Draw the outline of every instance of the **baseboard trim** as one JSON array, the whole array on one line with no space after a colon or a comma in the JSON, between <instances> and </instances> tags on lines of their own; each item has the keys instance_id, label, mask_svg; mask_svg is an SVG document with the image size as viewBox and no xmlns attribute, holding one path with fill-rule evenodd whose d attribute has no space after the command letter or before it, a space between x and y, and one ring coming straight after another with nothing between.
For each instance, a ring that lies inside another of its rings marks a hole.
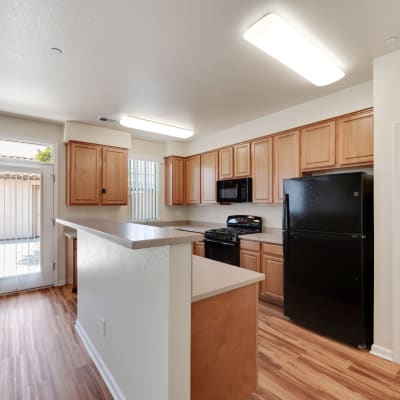
<instances>
[{"instance_id":1,"label":"baseboard trim","mask_svg":"<svg viewBox=\"0 0 400 400\"><path fill-rule=\"evenodd\" d=\"M391 361L393 361L393 354L392 350L385 348L381 346L373 344L371 348L370 353L381 358Z\"/></svg>"},{"instance_id":2,"label":"baseboard trim","mask_svg":"<svg viewBox=\"0 0 400 400\"><path fill-rule=\"evenodd\" d=\"M78 320L77 320L75 324L75 328L85 347L88 353L96 366L106 385L110 391L112 395L115 400L126 400L125 396L107 367L102 358L93 344L82 326Z\"/></svg>"}]
</instances>

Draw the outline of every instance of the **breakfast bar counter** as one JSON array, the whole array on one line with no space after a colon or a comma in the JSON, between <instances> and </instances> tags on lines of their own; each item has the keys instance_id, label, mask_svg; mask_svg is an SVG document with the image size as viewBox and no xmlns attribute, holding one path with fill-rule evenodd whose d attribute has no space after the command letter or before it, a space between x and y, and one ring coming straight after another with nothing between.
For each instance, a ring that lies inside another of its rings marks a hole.
<instances>
[{"instance_id":1,"label":"breakfast bar counter","mask_svg":"<svg viewBox=\"0 0 400 400\"><path fill-rule=\"evenodd\" d=\"M256 317L258 282L264 278L262 274L192 255L192 241L201 240L202 236L196 233L103 219L83 218L79 219L56 219L60 225L77 230L77 257L78 291L76 330L114 397L118 399L181 400L199 400L207 398L238 400L247 396L256 388ZM236 365L234 369L226 369L225 364Z\"/></svg>"}]
</instances>

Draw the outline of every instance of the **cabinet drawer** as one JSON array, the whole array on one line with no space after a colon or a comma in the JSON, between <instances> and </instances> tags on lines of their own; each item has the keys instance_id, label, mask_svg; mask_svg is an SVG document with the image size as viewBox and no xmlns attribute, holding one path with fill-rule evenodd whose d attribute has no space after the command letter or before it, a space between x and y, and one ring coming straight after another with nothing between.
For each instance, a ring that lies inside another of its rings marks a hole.
<instances>
[{"instance_id":1,"label":"cabinet drawer","mask_svg":"<svg viewBox=\"0 0 400 400\"><path fill-rule=\"evenodd\" d=\"M259 252L260 250L260 242L254 241L244 240L240 240L240 249L251 250L249 251Z\"/></svg>"},{"instance_id":2,"label":"cabinet drawer","mask_svg":"<svg viewBox=\"0 0 400 400\"><path fill-rule=\"evenodd\" d=\"M262 246L262 252L265 253L280 257L283 257L283 246L279 245L276 245L267 243L263 243Z\"/></svg>"}]
</instances>

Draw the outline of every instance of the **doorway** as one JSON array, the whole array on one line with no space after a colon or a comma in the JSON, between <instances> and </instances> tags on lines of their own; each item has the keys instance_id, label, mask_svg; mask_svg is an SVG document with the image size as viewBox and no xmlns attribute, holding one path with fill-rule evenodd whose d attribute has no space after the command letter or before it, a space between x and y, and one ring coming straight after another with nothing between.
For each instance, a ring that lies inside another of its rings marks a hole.
<instances>
[{"instance_id":1,"label":"doorway","mask_svg":"<svg viewBox=\"0 0 400 400\"><path fill-rule=\"evenodd\" d=\"M35 162L11 160L0 160L0 294L51 285L54 281L53 264L53 238L54 198L53 165Z\"/></svg>"}]
</instances>

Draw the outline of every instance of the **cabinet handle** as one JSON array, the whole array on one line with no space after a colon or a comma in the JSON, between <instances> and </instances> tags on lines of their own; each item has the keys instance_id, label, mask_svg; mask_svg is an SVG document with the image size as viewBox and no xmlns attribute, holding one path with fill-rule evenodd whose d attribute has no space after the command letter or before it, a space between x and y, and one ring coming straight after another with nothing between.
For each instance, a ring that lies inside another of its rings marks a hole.
<instances>
[{"instance_id":1,"label":"cabinet handle","mask_svg":"<svg viewBox=\"0 0 400 400\"><path fill-rule=\"evenodd\" d=\"M106 194L106 188L102 188L102 194Z\"/></svg>"}]
</instances>

